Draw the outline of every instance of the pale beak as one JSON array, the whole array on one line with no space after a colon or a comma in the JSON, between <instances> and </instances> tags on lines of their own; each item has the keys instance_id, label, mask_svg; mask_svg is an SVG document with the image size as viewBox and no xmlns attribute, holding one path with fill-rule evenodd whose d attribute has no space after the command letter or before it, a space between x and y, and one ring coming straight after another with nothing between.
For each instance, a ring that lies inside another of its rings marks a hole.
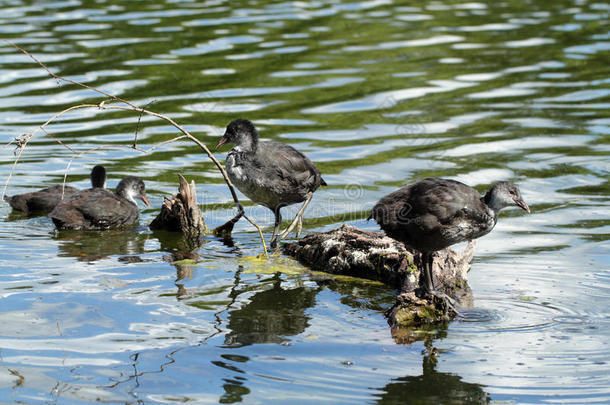
<instances>
[{"instance_id":1,"label":"pale beak","mask_svg":"<svg viewBox=\"0 0 610 405\"><path fill-rule=\"evenodd\" d=\"M145 194L141 196L140 195L140 199L146 204L146 206L150 207L150 204L148 200L146 195Z\"/></svg>"},{"instance_id":2,"label":"pale beak","mask_svg":"<svg viewBox=\"0 0 610 405\"><path fill-rule=\"evenodd\" d=\"M521 208L529 213L530 213L530 209L528 205L527 205L523 199L517 199L519 200L515 200L515 204Z\"/></svg>"},{"instance_id":3,"label":"pale beak","mask_svg":"<svg viewBox=\"0 0 610 405\"><path fill-rule=\"evenodd\" d=\"M227 138L226 133L218 142L216 146L216 150L217 149L223 145L227 142Z\"/></svg>"}]
</instances>

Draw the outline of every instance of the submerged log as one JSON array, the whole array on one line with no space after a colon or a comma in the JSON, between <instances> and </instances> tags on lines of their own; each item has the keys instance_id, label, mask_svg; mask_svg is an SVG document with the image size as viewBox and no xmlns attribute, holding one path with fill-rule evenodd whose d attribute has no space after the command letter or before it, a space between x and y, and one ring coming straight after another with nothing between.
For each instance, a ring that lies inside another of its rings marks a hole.
<instances>
[{"instance_id":1,"label":"submerged log","mask_svg":"<svg viewBox=\"0 0 610 405\"><path fill-rule=\"evenodd\" d=\"M171 198L165 198L160 212L156 218L152 221L149 227L154 230L164 230L177 232L181 232L189 238L199 238L209 233L201 211L197 204L196 195L195 183L193 182L189 185L182 175L179 174L179 182L180 180L179 192Z\"/></svg>"},{"instance_id":2,"label":"submerged log","mask_svg":"<svg viewBox=\"0 0 610 405\"><path fill-rule=\"evenodd\" d=\"M284 244L283 249L284 253L290 255L313 269L335 274L348 275L381 281L400 290L396 302L386 313L390 326L415 326L427 323L450 320L457 314L447 307L445 301L436 297L422 296L421 255L382 233L365 231L349 225L344 225L329 232L311 234L297 242ZM436 289L446 294L458 302L461 307L471 305L471 294L467 281L467 276L474 251L474 242L470 242L464 252L457 252L451 249L445 249L435 253L433 267L434 279L437 283Z\"/></svg>"}]
</instances>

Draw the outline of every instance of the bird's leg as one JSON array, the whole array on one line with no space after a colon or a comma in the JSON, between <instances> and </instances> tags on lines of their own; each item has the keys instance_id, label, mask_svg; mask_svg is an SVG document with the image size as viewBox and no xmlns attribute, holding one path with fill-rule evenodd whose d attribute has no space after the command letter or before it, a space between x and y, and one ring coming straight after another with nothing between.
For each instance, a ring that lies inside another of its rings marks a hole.
<instances>
[{"instance_id":1,"label":"bird's leg","mask_svg":"<svg viewBox=\"0 0 610 405\"><path fill-rule=\"evenodd\" d=\"M282 235L279 235L279 240L278 237L279 229L282 221L282 217L280 211L281 207L279 207L274 210L275 219L274 230L272 236L272 238L270 244L271 248L276 248L279 241L280 238L281 240Z\"/></svg>"},{"instance_id":2,"label":"bird's leg","mask_svg":"<svg viewBox=\"0 0 610 405\"><path fill-rule=\"evenodd\" d=\"M287 229L281 234L281 238L283 238L287 236L294 228L298 223L300 219L301 223L301 227L302 225L302 217L313 196L313 192L309 192L306 197L305 201L300 209L296 215L293 221Z\"/></svg>"},{"instance_id":3,"label":"bird's leg","mask_svg":"<svg viewBox=\"0 0 610 405\"><path fill-rule=\"evenodd\" d=\"M428 293L432 293L435 291L433 277L433 253L428 253L428 252L423 255L424 262L425 278L425 287Z\"/></svg>"},{"instance_id":4,"label":"bird's leg","mask_svg":"<svg viewBox=\"0 0 610 405\"><path fill-rule=\"evenodd\" d=\"M302 217L301 215L298 220L296 233L296 237L299 238L302 231L303 222Z\"/></svg>"},{"instance_id":5,"label":"bird's leg","mask_svg":"<svg viewBox=\"0 0 610 405\"><path fill-rule=\"evenodd\" d=\"M457 307L458 305L456 301L443 292L438 291L434 288L433 269L433 253L428 252L423 254L424 268L424 274L425 280L424 287L427 293L433 296L437 297L441 299L446 303L447 307L453 311L457 314L459 314Z\"/></svg>"}]
</instances>

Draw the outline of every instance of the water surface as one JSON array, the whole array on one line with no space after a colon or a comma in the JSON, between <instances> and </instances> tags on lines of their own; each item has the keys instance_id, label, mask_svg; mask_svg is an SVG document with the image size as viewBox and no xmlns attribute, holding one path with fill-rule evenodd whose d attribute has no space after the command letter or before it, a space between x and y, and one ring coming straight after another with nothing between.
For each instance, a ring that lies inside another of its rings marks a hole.
<instances>
[{"instance_id":1,"label":"water surface","mask_svg":"<svg viewBox=\"0 0 610 405\"><path fill-rule=\"evenodd\" d=\"M245 220L237 224L232 244L210 236L196 249L169 233L153 233L147 228L166 196L176 192L178 172L195 181L209 226L219 225L234 213L233 203L218 171L196 145L185 141L165 145L143 154L120 145L132 145L136 131L139 146L146 149L180 134L164 121L134 114L90 108L71 111L31 139L11 177L6 193L15 194L61 182L69 164L68 183L85 188L92 165L105 164L111 188L126 174L143 176L153 208L143 209L139 227L131 230L100 232L57 232L48 218L13 214L6 204L0 206L0 288L2 301L0 343L0 399L8 403L367 403L460 404L483 403L609 403L610 317L609 96L608 54L610 47L608 4L589 0L543 2L435 1L413 3L387 0L294 2L234 1L1 1L0 35L33 53L53 71L171 117L212 148L229 121L240 116L254 121L263 137L289 143L309 155L330 185L318 191L305 217L305 232L325 231L347 223L372 231L378 228L364 219L381 196L404 184L430 175L454 178L484 190L497 179L517 182L533 213L506 211L493 232L479 241L470 276L475 306L451 323L392 336L383 315L397 291L376 282L315 274L287 257L257 258L262 250L256 231ZM0 46L0 132L4 146L0 161L0 178L6 182L13 168L15 137L32 131L65 107L103 100L95 92L51 79L44 70L6 43ZM246 202L248 215L270 232L274 219L269 211ZM215 153L224 160L227 147Z\"/></svg>"}]
</instances>

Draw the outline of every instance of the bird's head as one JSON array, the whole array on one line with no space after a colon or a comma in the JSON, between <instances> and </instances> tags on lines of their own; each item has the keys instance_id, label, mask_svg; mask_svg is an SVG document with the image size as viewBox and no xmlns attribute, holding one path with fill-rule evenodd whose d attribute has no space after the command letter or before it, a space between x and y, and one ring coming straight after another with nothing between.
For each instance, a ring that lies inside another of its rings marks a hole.
<instances>
[{"instance_id":1,"label":"bird's head","mask_svg":"<svg viewBox=\"0 0 610 405\"><path fill-rule=\"evenodd\" d=\"M511 206L518 206L529 213L530 209L529 207L522 197L518 186L511 182L505 181L501 181L496 183L495 183L487 194L485 199L487 203L493 210L497 212L503 208Z\"/></svg>"},{"instance_id":2,"label":"bird's head","mask_svg":"<svg viewBox=\"0 0 610 405\"><path fill-rule=\"evenodd\" d=\"M127 176L118 184L115 193L127 199L136 204L135 198L142 200L147 206L151 206L147 198L144 181L139 178L134 176Z\"/></svg>"},{"instance_id":3,"label":"bird's head","mask_svg":"<svg viewBox=\"0 0 610 405\"><path fill-rule=\"evenodd\" d=\"M247 151L248 150L254 150L258 142L258 133L253 123L246 119L236 119L229 123L224 134L220 139L216 147L217 149L226 143L233 143L241 150Z\"/></svg>"}]
</instances>

